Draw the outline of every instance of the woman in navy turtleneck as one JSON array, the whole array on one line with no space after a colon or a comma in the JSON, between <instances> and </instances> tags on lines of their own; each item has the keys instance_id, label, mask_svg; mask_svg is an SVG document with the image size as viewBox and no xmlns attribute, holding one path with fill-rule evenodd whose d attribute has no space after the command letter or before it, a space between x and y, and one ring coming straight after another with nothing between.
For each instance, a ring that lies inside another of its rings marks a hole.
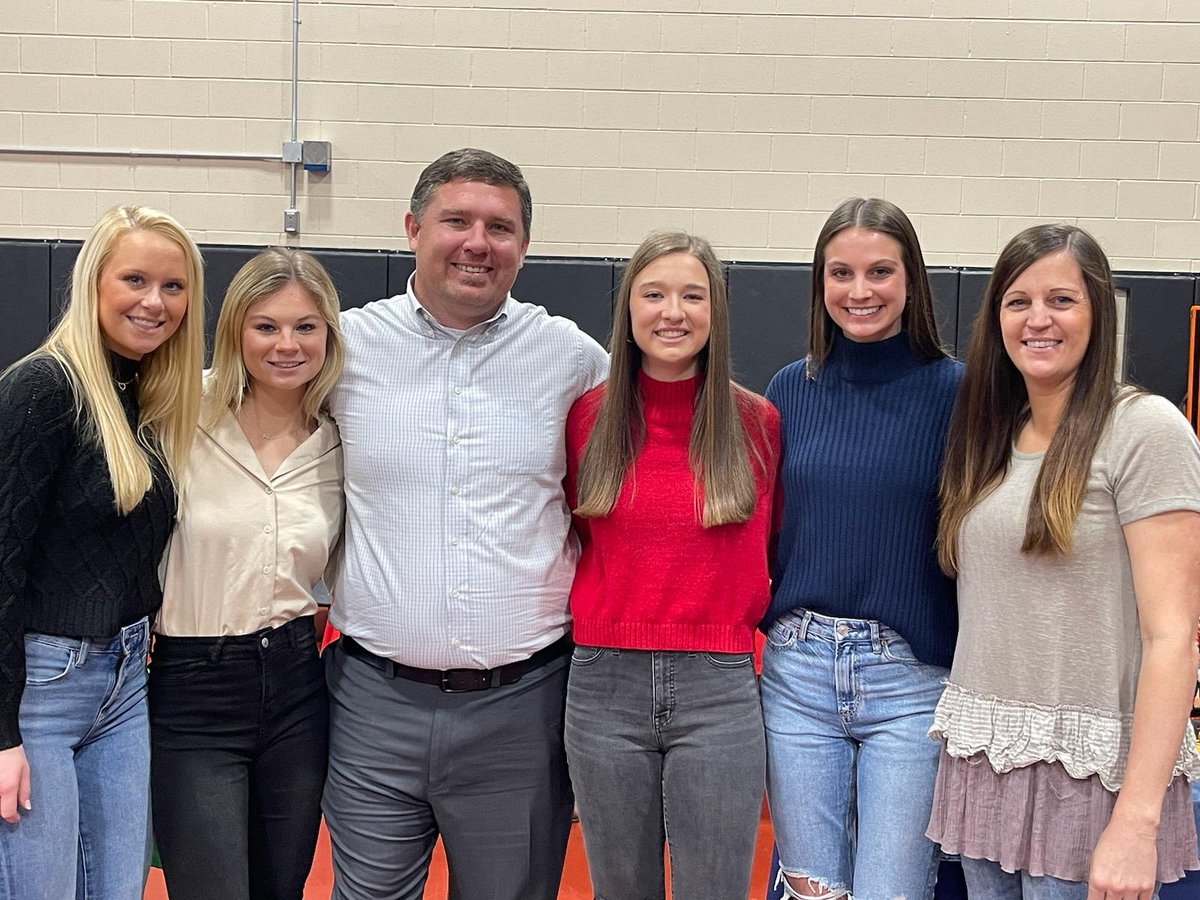
<instances>
[{"instance_id":1,"label":"woman in navy turtleneck","mask_svg":"<svg viewBox=\"0 0 1200 900\"><path fill-rule=\"evenodd\" d=\"M948 421L962 369L940 346L922 253L911 223L901 210L885 200L855 198L840 204L823 227L815 247L809 356L778 372L766 392L782 417L784 520L773 575L773 599L763 624L768 636L763 665L762 694L767 732L769 797L780 858L778 885L790 897L931 897L936 873L936 846L924 836L937 766L937 745L926 736L954 648L957 624L954 585L938 569L935 551L938 476Z\"/></svg>"}]
</instances>

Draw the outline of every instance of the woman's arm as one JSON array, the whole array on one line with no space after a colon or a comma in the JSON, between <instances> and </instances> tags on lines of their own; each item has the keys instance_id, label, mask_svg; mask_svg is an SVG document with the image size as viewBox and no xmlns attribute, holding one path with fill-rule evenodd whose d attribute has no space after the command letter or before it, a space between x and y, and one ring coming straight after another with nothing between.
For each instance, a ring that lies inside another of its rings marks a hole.
<instances>
[{"instance_id":1,"label":"woman's arm","mask_svg":"<svg viewBox=\"0 0 1200 900\"><path fill-rule=\"evenodd\" d=\"M74 432L74 404L65 375L52 360L34 360L9 373L0 383L0 459L6 461L0 473L0 818L15 825L19 820L19 810L29 810L30 777L19 729L19 709L25 682L24 636L26 616L27 565L55 475Z\"/></svg>"},{"instance_id":2,"label":"woman's arm","mask_svg":"<svg viewBox=\"0 0 1200 900\"><path fill-rule=\"evenodd\" d=\"M1181 747L1192 700L1197 666L1195 631L1200 609L1200 512L1181 510L1157 514L1125 525L1123 531L1129 553L1140 626L1143 652L1135 704L1131 747L1122 787L1111 819L1093 851L1088 899L1150 898L1155 884L1157 864L1156 842L1163 798Z\"/></svg>"}]
</instances>

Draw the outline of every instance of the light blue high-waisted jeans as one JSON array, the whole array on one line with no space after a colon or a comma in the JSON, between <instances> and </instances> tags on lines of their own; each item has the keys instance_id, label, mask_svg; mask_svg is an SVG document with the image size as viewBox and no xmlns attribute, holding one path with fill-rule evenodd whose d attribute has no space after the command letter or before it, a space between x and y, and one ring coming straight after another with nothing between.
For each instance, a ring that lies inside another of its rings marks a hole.
<instances>
[{"instance_id":1,"label":"light blue high-waisted jeans","mask_svg":"<svg viewBox=\"0 0 1200 900\"><path fill-rule=\"evenodd\" d=\"M783 874L817 881L831 898L850 892L856 900L887 900L899 896L917 900L932 897L938 864L935 844L926 838L940 745L927 735L948 670L917 661L907 643L893 630L879 622L829 617L798 609L775 622L767 635L761 683L768 758L768 795Z\"/></svg>"},{"instance_id":2,"label":"light blue high-waisted jeans","mask_svg":"<svg viewBox=\"0 0 1200 900\"><path fill-rule=\"evenodd\" d=\"M19 718L24 749L30 769L31 808L16 825L0 821L0 900L141 900L144 880L148 825L149 743L146 672L149 623L143 619L106 638L70 638L31 632L25 633L26 681Z\"/></svg>"}]
</instances>

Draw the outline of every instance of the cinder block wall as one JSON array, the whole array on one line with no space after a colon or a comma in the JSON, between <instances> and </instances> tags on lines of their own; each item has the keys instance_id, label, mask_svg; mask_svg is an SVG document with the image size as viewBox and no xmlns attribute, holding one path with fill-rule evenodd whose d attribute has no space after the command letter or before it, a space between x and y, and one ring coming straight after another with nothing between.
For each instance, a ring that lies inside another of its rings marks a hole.
<instances>
[{"instance_id":1,"label":"cinder block wall","mask_svg":"<svg viewBox=\"0 0 1200 900\"><path fill-rule=\"evenodd\" d=\"M1024 225L1049 219L1076 221L1097 233L1120 270L1200 271L1200 3L1195 0L433 0L305 0L301 4L300 137L333 142L333 171L300 177L301 237L281 233L288 183L280 163L142 161L0 155L0 237L80 237L102 209L132 199L168 208L204 241L359 248L398 247L408 193L422 165L445 150L468 144L490 148L522 164L536 200L533 254L624 255L653 227L676 225L707 233L730 259L805 260L827 211L848 194L874 194L896 200L914 217L932 263L990 266L1001 243ZM290 0L7 0L0 18L0 146L276 153L288 133L291 14Z\"/></svg>"}]
</instances>

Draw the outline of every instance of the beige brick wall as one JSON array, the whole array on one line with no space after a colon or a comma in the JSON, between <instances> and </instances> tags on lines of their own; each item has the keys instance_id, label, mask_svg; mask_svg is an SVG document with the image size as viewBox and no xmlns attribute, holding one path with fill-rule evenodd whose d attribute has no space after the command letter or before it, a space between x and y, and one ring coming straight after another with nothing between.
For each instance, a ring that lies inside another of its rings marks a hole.
<instances>
[{"instance_id":1,"label":"beige brick wall","mask_svg":"<svg viewBox=\"0 0 1200 900\"><path fill-rule=\"evenodd\" d=\"M332 173L300 176L299 197L303 234L290 239L281 232L288 182L282 164L0 155L0 236L79 237L98 212L119 201L153 201L178 215L203 241L398 248L408 192L422 165L447 149L476 144L508 156L526 168L535 198L534 254L625 255L651 227L675 225L706 232L732 260L805 260L829 208L852 193L889 196L913 216L932 263L987 266L1012 232L1036 220L1067 219L1095 230L1120 269L1200 271L1200 2L1193 0L318 0L302 0L300 137L333 142ZM7 0L0 21L0 146L277 153L289 130L290 0Z\"/></svg>"}]
</instances>

